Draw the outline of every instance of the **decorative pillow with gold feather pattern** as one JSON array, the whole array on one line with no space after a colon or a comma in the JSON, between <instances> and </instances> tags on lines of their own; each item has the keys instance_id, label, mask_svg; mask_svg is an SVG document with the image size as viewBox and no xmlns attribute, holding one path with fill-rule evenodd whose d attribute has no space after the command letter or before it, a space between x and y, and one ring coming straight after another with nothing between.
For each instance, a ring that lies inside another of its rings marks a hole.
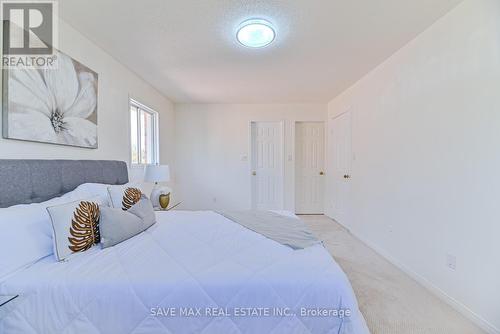
<instances>
[{"instance_id":1,"label":"decorative pillow with gold feather pattern","mask_svg":"<svg viewBox=\"0 0 500 334\"><path fill-rule=\"evenodd\" d=\"M113 208L119 208L125 211L129 209L134 205L139 202L143 193L137 184L128 184L125 185L111 186L108 187L108 193L110 198L110 202Z\"/></svg>"},{"instance_id":2,"label":"decorative pillow with gold feather pattern","mask_svg":"<svg viewBox=\"0 0 500 334\"><path fill-rule=\"evenodd\" d=\"M100 207L105 206L107 201L101 197L96 197L88 199L82 200L46 208L49 214L52 222L54 241L54 254L59 261L63 260L73 253L86 251L100 242L99 224L100 214Z\"/></svg>"}]
</instances>

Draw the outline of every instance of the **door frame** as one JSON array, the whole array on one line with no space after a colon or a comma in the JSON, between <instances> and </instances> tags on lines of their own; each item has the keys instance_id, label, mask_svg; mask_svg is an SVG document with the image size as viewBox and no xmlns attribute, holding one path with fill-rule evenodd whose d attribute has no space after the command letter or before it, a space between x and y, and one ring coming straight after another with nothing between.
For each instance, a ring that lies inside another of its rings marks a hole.
<instances>
[{"instance_id":1,"label":"door frame","mask_svg":"<svg viewBox=\"0 0 500 334\"><path fill-rule=\"evenodd\" d=\"M322 215L326 214L327 185L327 181L328 157L328 134L327 136L328 131L327 126L328 126L328 122L324 120L312 120L314 121L306 120L295 120L293 123L293 143L292 141L293 149L293 187L293 205L294 213L296 212L297 182L296 178L297 174L297 170L296 166L297 162L297 147L296 143L297 139L296 131L298 123L323 123L324 138L323 153L324 164L323 169L325 173L323 195L323 210Z\"/></svg>"},{"instance_id":2,"label":"door frame","mask_svg":"<svg viewBox=\"0 0 500 334\"><path fill-rule=\"evenodd\" d=\"M281 160L281 177L282 181L281 188L281 200L279 204L279 210L284 210L285 194L285 147L285 139L286 141L285 132L285 120L250 120L248 126L248 139L249 137L248 143L249 151L248 158L249 156L248 163L249 186L250 190L250 208L254 210L256 209L255 196L255 185L254 181L255 179L252 173L254 165L253 135L252 127L256 123L279 123L281 133L280 137L281 143L280 142L281 152L280 156Z\"/></svg>"}]
</instances>

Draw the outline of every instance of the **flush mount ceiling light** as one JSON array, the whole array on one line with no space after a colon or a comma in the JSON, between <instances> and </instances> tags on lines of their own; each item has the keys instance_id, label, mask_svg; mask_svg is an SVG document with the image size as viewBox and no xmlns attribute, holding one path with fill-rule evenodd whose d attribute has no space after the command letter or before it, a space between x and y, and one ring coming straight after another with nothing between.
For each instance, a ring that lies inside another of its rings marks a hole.
<instances>
[{"instance_id":1,"label":"flush mount ceiling light","mask_svg":"<svg viewBox=\"0 0 500 334\"><path fill-rule=\"evenodd\" d=\"M261 48L267 46L273 42L276 36L275 29L269 21L262 19L250 19L242 22L238 28L237 34L237 38L238 42L244 46L252 48Z\"/></svg>"}]
</instances>

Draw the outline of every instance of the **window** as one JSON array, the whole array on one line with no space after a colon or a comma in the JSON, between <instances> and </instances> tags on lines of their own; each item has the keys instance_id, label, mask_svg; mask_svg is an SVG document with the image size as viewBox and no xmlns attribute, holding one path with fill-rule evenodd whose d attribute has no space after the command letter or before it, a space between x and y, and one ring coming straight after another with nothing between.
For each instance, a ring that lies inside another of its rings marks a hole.
<instances>
[{"instance_id":1,"label":"window","mask_svg":"<svg viewBox=\"0 0 500 334\"><path fill-rule=\"evenodd\" d=\"M158 113L155 111L131 99L130 104L131 144L131 164L156 164L159 162L158 143Z\"/></svg>"}]
</instances>

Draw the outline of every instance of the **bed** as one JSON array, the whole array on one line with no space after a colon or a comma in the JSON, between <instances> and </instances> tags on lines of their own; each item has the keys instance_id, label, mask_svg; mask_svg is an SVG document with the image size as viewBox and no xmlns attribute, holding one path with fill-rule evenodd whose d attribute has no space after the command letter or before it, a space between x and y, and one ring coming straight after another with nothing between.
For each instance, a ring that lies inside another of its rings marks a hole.
<instances>
[{"instance_id":1,"label":"bed","mask_svg":"<svg viewBox=\"0 0 500 334\"><path fill-rule=\"evenodd\" d=\"M95 247L85 252L73 254L67 261L59 262L49 255L14 271L0 282L0 295L20 295L15 304L0 318L0 333L182 333L342 333L362 334L369 333L350 284L344 273L321 244L299 250L289 248L243 227L212 211L170 211L157 213L157 223L146 231L113 247L102 249ZM25 182L25 189L17 187L15 202L22 203L40 202L65 193L71 193L80 184L91 182L107 184L122 184L128 182L124 163L102 161L78 163L60 161L41 163L52 166L50 174L57 178L46 182L61 183L51 189L60 189L61 193L46 194L39 190L33 192L33 180ZM40 172L40 163L32 161L0 161L0 182L10 182L12 166L22 164L27 172L25 176L31 178L33 168ZM89 171L78 171L78 166L95 167L94 163L100 165L99 175L89 175ZM0 206L17 204L0 194Z\"/></svg>"}]
</instances>

